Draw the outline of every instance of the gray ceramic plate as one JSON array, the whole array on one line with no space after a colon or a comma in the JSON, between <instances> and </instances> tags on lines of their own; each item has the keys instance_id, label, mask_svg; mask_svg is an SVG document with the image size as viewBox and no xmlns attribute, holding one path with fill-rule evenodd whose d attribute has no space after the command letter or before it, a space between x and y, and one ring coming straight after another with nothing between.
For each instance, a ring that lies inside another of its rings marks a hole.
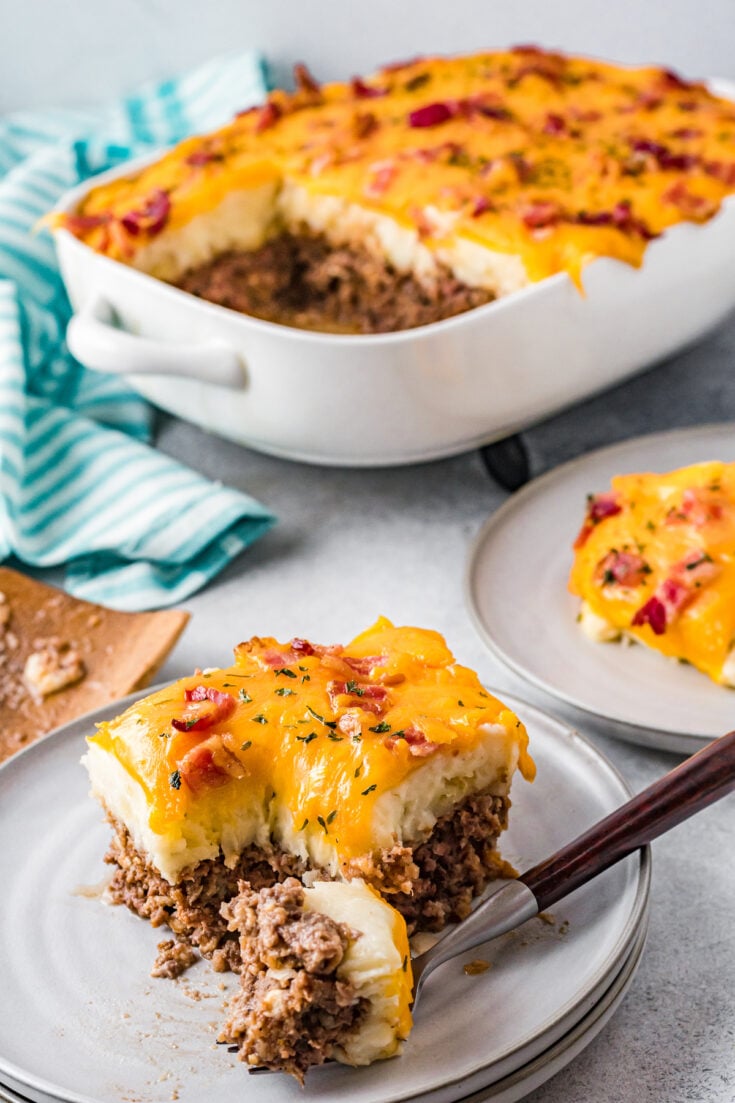
<instances>
[{"instance_id":1,"label":"gray ceramic plate","mask_svg":"<svg viewBox=\"0 0 735 1103\"><path fill-rule=\"evenodd\" d=\"M119 708L108 708L66 727L17 756L0 769L0 882L4 887L0 953L3 998L0 1008L0 1080L32 1099L52 1098L76 1103L161 1102L175 1096L183 1103L215 1097L219 1103L283 1103L288 1100L381 1103L429 1096L433 1103L449 1103L514 1073L554 1045L593 1010L629 958L644 925L650 878L649 854L632 856L565 900L555 911L555 927L537 920L468 956L488 958L493 968L479 976L465 976L461 959L447 964L423 995L415 1028L402 1058L357 1070L334 1066L314 1072L303 1091L285 1075L249 1077L231 1055L213 1046L227 992L235 983L200 963L177 983L151 980L148 974L161 935L123 909L108 907L85 888L101 882L107 830L94 803L88 799L86 778L78 763L86 731ZM536 862L629 798L629 791L613 767L584 739L537 710L505 697L527 723L539 772L533 787L519 778L514 783L512 825L503 842L504 856L520 868Z\"/></svg>"},{"instance_id":2,"label":"gray ceramic plate","mask_svg":"<svg viewBox=\"0 0 735 1103\"><path fill-rule=\"evenodd\" d=\"M465 593L476 628L493 653L521 678L572 707L610 722L610 732L630 741L688 754L731 729L735 710L735 691L717 685L692 667L674 662L644 647L594 643L584 635L576 623L579 601L567 592L572 542L581 524L587 493L607 490L612 475L640 471L664 471L713 458L735 462L735 425L719 425L657 434L631 440L584 455L536 479L499 509L482 528L470 552Z\"/></svg>"}]
</instances>

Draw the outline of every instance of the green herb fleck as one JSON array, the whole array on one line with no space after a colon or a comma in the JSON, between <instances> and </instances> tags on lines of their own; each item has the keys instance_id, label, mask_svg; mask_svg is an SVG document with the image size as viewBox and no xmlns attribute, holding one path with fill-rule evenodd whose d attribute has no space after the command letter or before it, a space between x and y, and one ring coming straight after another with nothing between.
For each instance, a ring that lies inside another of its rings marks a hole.
<instances>
[{"instance_id":1,"label":"green herb fleck","mask_svg":"<svg viewBox=\"0 0 735 1103\"><path fill-rule=\"evenodd\" d=\"M358 778L361 772L361 768L362 768L361 764L356 767L356 768L354 772L354 778Z\"/></svg>"},{"instance_id":2,"label":"green herb fleck","mask_svg":"<svg viewBox=\"0 0 735 1103\"><path fill-rule=\"evenodd\" d=\"M370 731L375 733L380 734L386 733L391 731L391 725L383 721L382 721L377 724L368 728Z\"/></svg>"},{"instance_id":3,"label":"green herb fleck","mask_svg":"<svg viewBox=\"0 0 735 1103\"><path fill-rule=\"evenodd\" d=\"M159 738L165 739L171 737L172 733L167 731L166 731L159 733Z\"/></svg>"},{"instance_id":4,"label":"green herb fleck","mask_svg":"<svg viewBox=\"0 0 735 1103\"><path fill-rule=\"evenodd\" d=\"M282 687L275 690L275 694L284 697L286 696L295 695L295 691L285 687Z\"/></svg>"},{"instance_id":5,"label":"green herb fleck","mask_svg":"<svg viewBox=\"0 0 735 1103\"><path fill-rule=\"evenodd\" d=\"M305 819L299 830L302 831L306 828L309 822L309 818L305 818Z\"/></svg>"},{"instance_id":6,"label":"green herb fleck","mask_svg":"<svg viewBox=\"0 0 735 1103\"><path fill-rule=\"evenodd\" d=\"M328 734L328 738L332 741L336 742L343 741L343 737L336 735L334 732L330 731L326 734Z\"/></svg>"},{"instance_id":7,"label":"green herb fleck","mask_svg":"<svg viewBox=\"0 0 735 1103\"><path fill-rule=\"evenodd\" d=\"M488 698L489 695L486 693L482 691L478 691L480 696L484 698Z\"/></svg>"},{"instance_id":8,"label":"green herb fleck","mask_svg":"<svg viewBox=\"0 0 735 1103\"><path fill-rule=\"evenodd\" d=\"M260 724L266 724L269 722L263 714L259 714L251 718L251 721Z\"/></svg>"},{"instance_id":9,"label":"green herb fleck","mask_svg":"<svg viewBox=\"0 0 735 1103\"><path fill-rule=\"evenodd\" d=\"M325 834L329 834L327 824L322 816L318 816L317 821L324 830Z\"/></svg>"},{"instance_id":10,"label":"green herb fleck","mask_svg":"<svg viewBox=\"0 0 735 1103\"><path fill-rule=\"evenodd\" d=\"M298 667L299 671L304 672L308 670L308 668L306 666L302 665L298 665Z\"/></svg>"},{"instance_id":11,"label":"green herb fleck","mask_svg":"<svg viewBox=\"0 0 735 1103\"><path fill-rule=\"evenodd\" d=\"M181 778L180 771L177 769L171 773L169 777L169 781L170 785L173 789L178 790L181 788Z\"/></svg>"},{"instance_id":12,"label":"green herb fleck","mask_svg":"<svg viewBox=\"0 0 735 1103\"><path fill-rule=\"evenodd\" d=\"M236 688L234 683L233 683L226 682L222 684L222 688Z\"/></svg>"},{"instance_id":13,"label":"green herb fleck","mask_svg":"<svg viewBox=\"0 0 735 1103\"><path fill-rule=\"evenodd\" d=\"M337 810L335 809L327 815L326 824L331 825L335 818L337 814Z\"/></svg>"},{"instance_id":14,"label":"green herb fleck","mask_svg":"<svg viewBox=\"0 0 735 1103\"><path fill-rule=\"evenodd\" d=\"M362 791L362 795L365 796L372 792L373 791L377 788L377 784L372 784Z\"/></svg>"},{"instance_id":15,"label":"green herb fleck","mask_svg":"<svg viewBox=\"0 0 735 1103\"><path fill-rule=\"evenodd\" d=\"M402 966L402 970L404 973L407 972L408 960L408 955L404 956Z\"/></svg>"},{"instance_id":16,"label":"green herb fleck","mask_svg":"<svg viewBox=\"0 0 735 1103\"><path fill-rule=\"evenodd\" d=\"M351 680L346 683L345 688L346 693L360 697L364 696L364 691L355 680Z\"/></svg>"},{"instance_id":17,"label":"green herb fleck","mask_svg":"<svg viewBox=\"0 0 735 1103\"><path fill-rule=\"evenodd\" d=\"M336 728L338 722L334 721L328 721L321 715L316 712L311 706L307 706L307 711L315 718L327 727L332 729Z\"/></svg>"},{"instance_id":18,"label":"green herb fleck","mask_svg":"<svg viewBox=\"0 0 735 1103\"><path fill-rule=\"evenodd\" d=\"M464 704L464 702L460 699L458 699L458 703L457 701L459 707L465 707Z\"/></svg>"},{"instance_id":19,"label":"green herb fleck","mask_svg":"<svg viewBox=\"0 0 735 1103\"><path fill-rule=\"evenodd\" d=\"M273 670L276 677L282 675L294 679L297 677L296 673L290 669L286 667Z\"/></svg>"},{"instance_id":20,"label":"green herb fleck","mask_svg":"<svg viewBox=\"0 0 735 1103\"><path fill-rule=\"evenodd\" d=\"M296 736L297 741L301 741L305 744L307 744L318 737L318 732L313 731L305 736Z\"/></svg>"},{"instance_id":21,"label":"green herb fleck","mask_svg":"<svg viewBox=\"0 0 735 1103\"><path fill-rule=\"evenodd\" d=\"M302 676L301 682L302 684L305 682L310 681L310 674L306 674Z\"/></svg>"},{"instance_id":22,"label":"green herb fleck","mask_svg":"<svg viewBox=\"0 0 735 1103\"><path fill-rule=\"evenodd\" d=\"M241 745L241 751L247 751L252 745L252 741L248 740Z\"/></svg>"},{"instance_id":23,"label":"green herb fleck","mask_svg":"<svg viewBox=\"0 0 735 1103\"><path fill-rule=\"evenodd\" d=\"M238 695L239 699L242 703L248 703L252 702L252 698L247 692L244 688L240 688Z\"/></svg>"}]
</instances>

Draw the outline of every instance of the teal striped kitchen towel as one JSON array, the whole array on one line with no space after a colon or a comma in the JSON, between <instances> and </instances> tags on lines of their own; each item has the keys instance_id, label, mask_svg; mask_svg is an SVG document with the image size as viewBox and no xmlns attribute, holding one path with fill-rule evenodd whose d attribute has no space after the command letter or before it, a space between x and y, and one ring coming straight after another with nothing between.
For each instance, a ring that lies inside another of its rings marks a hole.
<instances>
[{"instance_id":1,"label":"teal striped kitchen towel","mask_svg":"<svg viewBox=\"0 0 735 1103\"><path fill-rule=\"evenodd\" d=\"M66 587L77 596L126 610L150 609L180 601L198 589L273 524L273 514L249 496L206 479L151 448L152 409L119 378L87 371L71 357L64 341L71 310L57 266L51 236L33 229L64 192L92 175L145 152L224 124L235 112L264 98L266 87L261 58L250 52L217 59L179 78L146 85L137 94L104 108L23 112L0 118L0 560L12 556L34 568L66 566Z\"/></svg>"}]
</instances>

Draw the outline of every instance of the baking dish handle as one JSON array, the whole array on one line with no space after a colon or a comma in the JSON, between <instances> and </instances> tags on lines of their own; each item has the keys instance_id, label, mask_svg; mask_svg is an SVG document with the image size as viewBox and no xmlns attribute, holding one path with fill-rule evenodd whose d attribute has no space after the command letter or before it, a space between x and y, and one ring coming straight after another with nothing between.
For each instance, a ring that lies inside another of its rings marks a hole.
<instances>
[{"instance_id":1,"label":"baking dish handle","mask_svg":"<svg viewBox=\"0 0 735 1103\"><path fill-rule=\"evenodd\" d=\"M246 384L245 364L229 343L217 338L210 338L194 343L163 342L135 335L118 327L111 307L102 299L94 298L72 317L67 329L67 343L72 354L85 366L103 373L168 375L189 378L234 389L242 389Z\"/></svg>"}]
</instances>

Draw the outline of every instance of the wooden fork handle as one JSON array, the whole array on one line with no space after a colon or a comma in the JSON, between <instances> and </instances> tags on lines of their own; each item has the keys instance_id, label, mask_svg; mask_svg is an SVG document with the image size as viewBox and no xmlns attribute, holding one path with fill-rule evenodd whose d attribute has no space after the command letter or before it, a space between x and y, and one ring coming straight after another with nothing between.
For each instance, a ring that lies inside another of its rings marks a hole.
<instances>
[{"instance_id":1,"label":"wooden fork handle","mask_svg":"<svg viewBox=\"0 0 735 1103\"><path fill-rule=\"evenodd\" d=\"M534 894L542 911L620 860L735 789L735 730L709 744L552 856L521 875L520 879Z\"/></svg>"}]
</instances>

